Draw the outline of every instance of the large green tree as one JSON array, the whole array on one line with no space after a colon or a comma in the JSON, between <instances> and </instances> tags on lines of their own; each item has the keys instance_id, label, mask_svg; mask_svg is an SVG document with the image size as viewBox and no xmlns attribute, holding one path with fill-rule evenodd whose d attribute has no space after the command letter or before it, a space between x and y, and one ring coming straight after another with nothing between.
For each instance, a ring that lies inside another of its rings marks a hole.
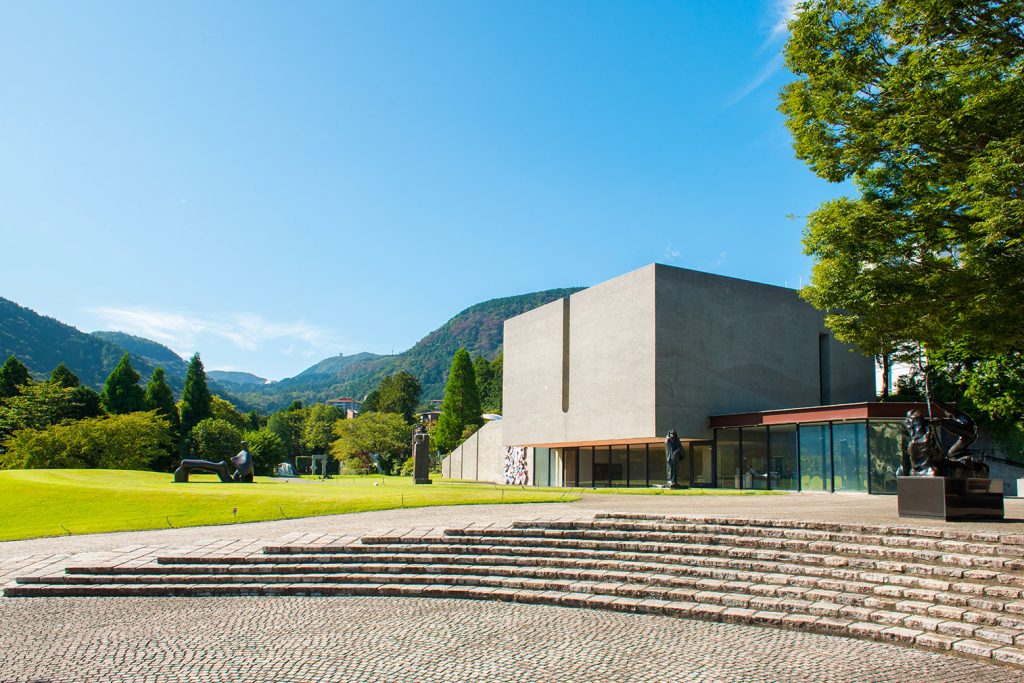
<instances>
[{"instance_id":1,"label":"large green tree","mask_svg":"<svg viewBox=\"0 0 1024 683\"><path fill-rule=\"evenodd\" d=\"M255 474L262 476L268 476L272 475L277 464L285 462L288 455L284 444L278 435L264 427L251 431L245 432L244 436L249 444L249 451L253 458Z\"/></svg>"},{"instance_id":2,"label":"large green tree","mask_svg":"<svg viewBox=\"0 0 1024 683\"><path fill-rule=\"evenodd\" d=\"M472 361L467 350L461 347L453 356L442 404L442 411L438 421L434 446L443 452L448 452L460 444L467 429L482 425L480 400Z\"/></svg>"},{"instance_id":3,"label":"large green tree","mask_svg":"<svg viewBox=\"0 0 1024 683\"><path fill-rule=\"evenodd\" d=\"M983 0L810 0L800 4L785 51L787 67L798 77L783 90L781 108L794 139L796 153L821 177L833 182L852 181L858 195L827 201L809 216L804 243L808 254L815 258L812 282L803 294L817 307L827 311L827 322L837 337L873 354L889 353L908 341L934 351L965 343L978 355L1013 354L1024 348L1024 116L1024 34L1022 30L1024 2Z\"/></svg>"},{"instance_id":4,"label":"large green tree","mask_svg":"<svg viewBox=\"0 0 1024 683\"><path fill-rule=\"evenodd\" d=\"M306 409L302 427L302 434L301 439L306 451L312 454L321 454L327 452L334 437L334 430L335 422L342 417L337 408L322 403L313 405Z\"/></svg>"},{"instance_id":5,"label":"large green tree","mask_svg":"<svg viewBox=\"0 0 1024 683\"><path fill-rule=\"evenodd\" d=\"M351 420L338 420L335 424L335 434L336 438L331 447L333 457L349 468L365 473L374 472L378 463L384 474L397 473L411 450L412 428L401 415L393 413L366 412Z\"/></svg>"},{"instance_id":6,"label":"large green tree","mask_svg":"<svg viewBox=\"0 0 1024 683\"><path fill-rule=\"evenodd\" d=\"M77 375L73 372L61 361L54 369L51 373L49 381L65 388L72 388L80 386L80 381Z\"/></svg>"},{"instance_id":7,"label":"large green tree","mask_svg":"<svg viewBox=\"0 0 1024 683\"><path fill-rule=\"evenodd\" d=\"M22 363L12 354L0 368L0 398L9 397L17 395L19 387L29 384L30 380L30 375L27 367Z\"/></svg>"},{"instance_id":8,"label":"large green tree","mask_svg":"<svg viewBox=\"0 0 1024 683\"><path fill-rule=\"evenodd\" d=\"M110 414L123 414L142 411L145 407L144 390L139 384L140 376L131 365L129 356L126 352L108 376L100 396L102 406Z\"/></svg>"},{"instance_id":9,"label":"large green tree","mask_svg":"<svg viewBox=\"0 0 1024 683\"><path fill-rule=\"evenodd\" d=\"M191 429L189 441L190 448L196 456L203 459L216 461L230 458L240 451L243 438L243 432L227 421L215 418L208 418L201 421Z\"/></svg>"},{"instance_id":10,"label":"large green tree","mask_svg":"<svg viewBox=\"0 0 1024 683\"><path fill-rule=\"evenodd\" d=\"M186 373L179 412L182 435L186 437L199 422L213 416L212 397L208 387L205 371L199 354L195 353L191 358Z\"/></svg>"},{"instance_id":11,"label":"large green tree","mask_svg":"<svg viewBox=\"0 0 1024 683\"><path fill-rule=\"evenodd\" d=\"M400 372L384 377L375 389L368 394L362 406L363 410L369 412L401 413L407 422L412 423L414 415L422 389L419 380L413 375L405 371Z\"/></svg>"},{"instance_id":12,"label":"large green tree","mask_svg":"<svg viewBox=\"0 0 1024 683\"><path fill-rule=\"evenodd\" d=\"M156 367L145 389L144 399L147 410L153 411L168 422L170 435L175 446L180 439L180 419L177 407L175 403L173 393L165 378L164 368ZM171 448L153 463L153 469L164 471L172 471L177 462L176 448Z\"/></svg>"},{"instance_id":13,"label":"large green tree","mask_svg":"<svg viewBox=\"0 0 1024 683\"><path fill-rule=\"evenodd\" d=\"M473 361L474 371L480 399L482 412L500 414L502 410L503 364L503 354L499 353L493 360L489 361L482 356L477 356Z\"/></svg>"}]
</instances>

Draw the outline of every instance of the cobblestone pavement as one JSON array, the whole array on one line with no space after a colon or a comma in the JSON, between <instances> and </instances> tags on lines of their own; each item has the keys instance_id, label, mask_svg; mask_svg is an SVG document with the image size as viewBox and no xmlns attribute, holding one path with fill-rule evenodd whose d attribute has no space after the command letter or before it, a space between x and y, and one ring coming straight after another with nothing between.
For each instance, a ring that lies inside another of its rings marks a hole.
<instances>
[{"instance_id":1,"label":"cobblestone pavement","mask_svg":"<svg viewBox=\"0 0 1024 683\"><path fill-rule=\"evenodd\" d=\"M1020 681L1020 673L991 664L856 640L755 627L556 607L395 598L19 599L0 599L0 681L199 681L203 683L273 681L452 681L456 680L591 681ZM895 497L798 494L785 496L703 497L588 495L573 503L475 506L406 509L260 523L0 542L0 586L20 575L60 573L68 565L150 563L159 554L248 554L268 544L311 543L326 536L339 542L373 532L402 528L433 529L484 522L502 523L530 519L590 519L597 512L646 512L662 514L706 514L869 523L898 523ZM1024 500L1006 500L1007 523L967 525L983 531L1021 530ZM237 630L244 635L233 646L229 635ZM917 519L914 524L943 524Z\"/></svg>"},{"instance_id":2,"label":"cobblestone pavement","mask_svg":"<svg viewBox=\"0 0 1024 683\"><path fill-rule=\"evenodd\" d=\"M1020 682L1020 672L989 664L869 642L776 629L569 608L455 600L396 598L226 598L218 599L67 598L0 600L0 682L9 683L88 681L175 683L185 681L251 683L513 681L548 682L682 681L785 682Z\"/></svg>"}]
</instances>

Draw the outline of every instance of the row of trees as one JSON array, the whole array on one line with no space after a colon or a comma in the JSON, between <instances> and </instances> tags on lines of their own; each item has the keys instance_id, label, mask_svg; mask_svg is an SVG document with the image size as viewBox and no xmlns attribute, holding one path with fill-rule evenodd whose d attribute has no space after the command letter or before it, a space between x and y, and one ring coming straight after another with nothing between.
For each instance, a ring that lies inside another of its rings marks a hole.
<instances>
[{"instance_id":1,"label":"row of trees","mask_svg":"<svg viewBox=\"0 0 1024 683\"><path fill-rule=\"evenodd\" d=\"M899 398L923 398L925 394L959 402L1019 450L1024 432L1024 117L1024 3L1019 0L974 0L924 3L917 0L811 0L800 4L785 51L787 67L799 78L784 88L780 106L793 137L796 152L820 177L833 182L852 181L858 195L827 201L809 216L803 245L815 260L812 282L802 293L813 305L828 312L826 320L836 337L876 356L885 369L895 360L914 364L919 370L900 384Z\"/></svg>"}]
</instances>

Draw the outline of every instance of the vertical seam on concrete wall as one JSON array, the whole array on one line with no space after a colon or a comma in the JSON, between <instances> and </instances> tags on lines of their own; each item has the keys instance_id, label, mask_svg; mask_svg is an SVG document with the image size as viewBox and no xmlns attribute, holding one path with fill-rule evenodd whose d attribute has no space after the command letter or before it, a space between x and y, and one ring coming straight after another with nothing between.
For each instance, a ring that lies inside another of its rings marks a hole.
<instances>
[{"instance_id":1,"label":"vertical seam on concrete wall","mask_svg":"<svg viewBox=\"0 0 1024 683\"><path fill-rule=\"evenodd\" d=\"M831 403L831 379L830 356L830 335L822 332L819 336L819 391L820 405L827 405Z\"/></svg>"},{"instance_id":2,"label":"vertical seam on concrete wall","mask_svg":"<svg viewBox=\"0 0 1024 683\"><path fill-rule=\"evenodd\" d=\"M569 409L570 371L570 297L563 297L562 341L562 412L567 413Z\"/></svg>"}]
</instances>

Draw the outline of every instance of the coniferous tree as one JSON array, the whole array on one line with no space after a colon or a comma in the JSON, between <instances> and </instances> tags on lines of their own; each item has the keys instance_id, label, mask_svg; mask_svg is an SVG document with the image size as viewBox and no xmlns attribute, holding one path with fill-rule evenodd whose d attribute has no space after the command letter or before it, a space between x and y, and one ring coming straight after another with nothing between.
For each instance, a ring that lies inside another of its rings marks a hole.
<instances>
[{"instance_id":1,"label":"coniferous tree","mask_svg":"<svg viewBox=\"0 0 1024 683\"><path fill-rule=\"evenodd\" d=\"M482 425L480 402L472 361L467 350L461 347L454 355L446 387L436 434L437 448L445 452L458 446L467 427Z\"/></svg>"},{"instance_id":2,"label":"coniferous tree","mask_svg":"<svg viewBox=\"0 0 1024 683\"><path fill-rule=\"evenodd\" d=\"M18 387L26 385L30 382L30 375L27 367L23 364L12 354L0 368L0 398L10 397L18 394Z\"/></svg>"},{"instance_id":3,"label":"coniferous tree","mask_svg":"<svg viewBox=\"0 0 1024 683\"><path fill-rule=\"evenodd\" d=\"M51 373L49 381L65 388L72 388L80 386L80 380L62 361L54 369Z\"/></svg>"},{"instance_id":4,"label":"coniferous tree","mask_svg":"<svg viewBox=\"0 0 1024 683\"><path fill-rule=\"evenodd\" d=\"M186 375L181 401L180 414L180 428L182 437L186 437L199 422L213 416L212 407L212 397L208 387L204 368L198 353L195 353L190 360Z\"/></svg>"},{"instance_id":5,"label":"coniferous tree","mask_svg":"<svg viewBox=\"0 0 1024 683\"><path fill-rule=\"evenodd\" d=\"M172 391L165 378L164 368L156 367L146 387L144 396L146 409L154 411L159 415L167 419L171 426L172 434L176 435L178 430L179 418Z\"/></svg>"},{"instance_id":6,"label":"coniferous tree","mask_svg":"<svg viewBox=\"0 0 1024 683\"><path fill-rule=\"evenodd\" d=\"M108 413L119 414L141 411L145 408L144 391L139 384L140 376L132 367L130 363L129 354L125 353L117 365L108 377L101 393L101 404Z\"/></svg>"}]
</instances>

